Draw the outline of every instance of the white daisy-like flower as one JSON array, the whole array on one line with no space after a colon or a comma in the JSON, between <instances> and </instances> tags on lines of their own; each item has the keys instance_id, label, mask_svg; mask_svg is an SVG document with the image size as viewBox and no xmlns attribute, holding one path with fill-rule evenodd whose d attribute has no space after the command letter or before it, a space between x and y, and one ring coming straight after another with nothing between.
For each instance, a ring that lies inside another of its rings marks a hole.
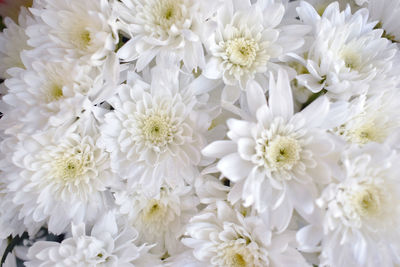
<instances>
[{"instance_id":1,"label":"white daisy-like flower","mask_svg":"<svg viewBox=\"0 0 400 267\"><path fill-rule=\"evenodd\" d=\"M113 33L112 24L110 17L111 13L111 8L108 0L89 0L85 1L75 0L71 1L67 0L47 0L42 2L41 6L30 9L36 18L36 23L28 26L26 32L29 37L28 44L37 49L31 52L33 57L39 55L46 57L50 54L54 60L65 61L78 61L83 64L87 64L93 66L98 66L104 63L104 60L114 51L118 36Z\"/></svg>"},{"instance_id":2,"label":"white daisy-like flower","mask_svg":"<svg viewBox=\"0 0 400 267\"><path fill-rule=\"evenodd\" d=\"M66 63L54 62L34 61L30 64L28 69L15 68L9 71L11 77L4 82L9 92L2 99L3 103L1 110L4 115L0 123L2 128L6 130L6 133L31 132L38 130L45 130L51 127L58 127L72 122L76 120L84 109L90 109L91 104L87 96L96 82L89 74L91 70L86 67L77 66Z\"/></svg>"},{"instance_id":3,"label":"white daisy-like flower","mask_svg":"<svg viewBox=\"0 0 400 267\"><path fill-rule=\"evenodd\" d=\"M303 216L310 215L314 209L314 199L316 192L316 184L324 184L330 181L331 167L334 163L328 156L333 157L334 145L327 133L323 124L327 117L329 109L329 101L323 97L319 99L300 112L293 115L293 103L291 90L286 72L280 71L276 82L271 78L269 89L269 105L267 105L263 90L255 84L248 88L247 98L251 116L246 120L229 119L227 123L229 128L227 135L231 140L215 141L202 150L205 156L220 158L216 166L227 179L234 183L227 200L235 203L242 198L246 207L252 205L259 211L264 211L268 208L272 208L280 214L276 215L276 226L281 230L286 228L292 215L293 207Z\"/></svg>"},{"instance_id":4,"label":"white daisy-like flower","mask_svg":"<svg viewBox=\"0 0 400 267\"><path fill-rule=\"evenodd\" d=\"M379 88L386 86L394 86L399 83L398 72L394 66L398 65L397 47L385 38L381 38L382 30L374 30L375 22L368 22L368 9L361 9L352 14L349 6L341 12L337 2L331 3L320 17L317 12L311 5L305 2L301 2L297 10L301 20L314 28L313 34L315 39L306 55L304 63L309 73L297 76L298 82L316 94L323 89L327 91L330 97L347 100L352 96L367 93L372 94L376 92L380 92Z\"/></svg>"},{"instance_id":5,"label":"white daisy-like flower","mask_svg":"<svg viewBox=\"0 0 400 267\"><path fill-rule=\"evenodd\" d=\"M21 57L24 56L20 54L25 50L28 50L32 48L26 43L28 38L25 32L25 28L34 22L28 10L24 8L22 8L18 18L18 24L9 18L5 18L4 20L6 28L0 33L0 78L9 78L9 76L6 72L9 68L18 67L23 68L24 66Z\"/></svg>"},{"instance_id":6,"label":"white daisy-like flower","mask_svg":"<svg viewBox=\"0 0 400 267\"><path fill-rule=\"evenodd\" d=\"M183 240L185 245L194 249L193 254L199 260L210 266L242 267L249 266L259 267L272 266L308 266L301 254L294 248L294 234L290 232L286 232L281 234L273 234L265 222L257 217L245 217L239 212L235 210L223 201L216 202L216 210L206 210L193 218L187 228L187 233L188 237Z\"/></svg>"},{"instance_id":7,"label":"white daisy-like flower","mask_svg":"<svg viewBox=\"0 0 400 267\"><path fill-rule=\"evenodd\" d=\"M30 234L35 233L41 225L47 223L49 231L57 234L62 233L71 222L93 222L98 214L107 207L107 186L116 182L109 168L109 157L107 153L96 145L98 136L95 132L81 133L77 130L73 132L68 131L60 136L55 129L31 135L19 135L20 142L7 142L11 137L2 142L2 153L10 155L1 162L2 174L6 179L7 191L13 193L12 204L18 212L18 218L23 220ZM82 125L90 123L82 120Z\"/></svg>"},{"instance_id":8,"label":"white daisy-like flower","mask_svg":"<svg viewBox=\"0 0 400 267\"><path fill-rule=\"evenodd\" d=\"M225 84L230 87L225 90L235 90L232 87L239 85L244 90L248 81L255 79L256 75L267 74L265 72L277 69L276 63L280 62L280 58L287 53L295 50L301 47L304 42L302 35L307 31L304 25L292 25L286 28L280 26L285 12L284 4L272 1L257 1L254 5L247 1L230 1L225 1L225 5L217 12L216 22L218 23L218 28L210 37L207 42L207 48L211 56L207 63L203 73L208 79L217 79L222 78Z\"/></svg>"},{"instance_id":9,"label":"white daisy-like flower","mask_svg":"<svg viewBox=\"0 0 400 267\"><path fill-rule=\"evenodd\" d=\"M174 181L168 183L175 183L183 178L189 181L193 179L196 172L196 166L200 161L201 156L200 152L204 144L204 139L203 135L209 127L209 121L207 113L198 109L196 97L191 93L190 89L184 81L185 77L180 76L178 69L172 71L155 68L151 77L151 85L136 77L133 85L129 82L118 87L118 94L109 101L114 110L105 115L105 122L102 127L102 136L105 147L111 154L111 165L114 172L131 182L139 181L142 185L157 188L162 184L163 177L173 177Z\"/></svg>"},{"instance_id":10,"label":"white daisy-like flower","mask_svg":"<svg viewBox=\"0 0 400 267\"><path fill-rule=\"evenodd\" d=\"M380 95L373 96L368 98L363 96L353 101L352 113L346 121L345 123L335 129L336 133L344 137L344 139L350 143L354 143L362 145L372 142L384 143L387 140L392 136L396 135L399 130L400 124L399 115L400 106L398 93L388 92Z\"/></svg>"},{"instance_id":11,"label":"white daisy-like flower","mask_svg":"<svg viewBox=\"0 0 400 267\"><path fill-rule=\"evenodd\" d=\"M400 194L400 182L398 178L399 171L398 166L399 156L384 146L376 144L369 144L361 149L354 147L344 154L343 164L344 174L337 183L333 183L326 187L317 202L324 212L324 216L319 226L310 225L300 230L298 237L299 241L304 244L312 242L316 245L321 239L321 263L325 266L397 266L400 260L400 231L398 227L400 218L399 198Z\"/></svg>"},{"instance_id":12,"label":"white daisy-like flower","mask_svg":"<svg viewBox=\"0 0 400 267\"><path fill-rule=\"evenodd\" d=\"M384 29L383 37L384 37L394 42L400 42L400 23L398 17L400 13L400 2L395 0L368 0L368 5L367 7L369 11L370 15L370 21L379 21L376 27Z\"/></svg>"},{"instance_id":13,"label":"white daisy-like flower","mask_svg":"<svg viewBox=\"0 0 400 267\"><path fill-rule=\"evenodd\" d=\"M205 63L202 40L211 33L212 25L208 20L215 11L219 1L207 0L200 1L192 0L124 0L121 2L115 1L114 6L115 11L118 12L118 17L122 22L120 25L120 29L132 38L118 52L119 56L124 60L128 61L137 60L136 65L136 69L140 71L149 64L154 57L158 57L162 54L174 54L180 59L189 70L199 67L203 68Z\"/></svg>"},{"instance_id":14,"label":"white daisy-like flower","mask_svg":"<svg viewBox=\"0 0 400 267\"><path fill-rule=\"evenodd\" d=\"M145 245L136 245L139 233L135 229L130 226L122 227L117 225L115 215L110 212L104 215L92 228L90 235L86 235L85 224L72 225L72 236L63 240L61 243L46 241L38 241L29 249L28 254L29 261L25 262L25 266L29 267L50 266L71 267L69 266L83 267L92 266L121 267L162 266L158 258L148 252L151 246Z\"/></svg>"},{"instance_id":15,"label":"white daisy-like flower","mask_svg":"<svg viewBox=\"0 0 400 267\"><path fill-rule=\"evenodd\" d=\"M198 212L197 208L198 200L190 186L183 186L171 187L165 184L155 194L150 191L138 186L132 190L118 192L114 194L116 203L119 208L119 212L127 217L128 223L134 226L141 234L140 239L141 243L156 244L152 251L162 255L164 254L173 255L181 250L180 238L184 233L183 227L189 220L193 216Z\"/></svg>"}]
</instances>

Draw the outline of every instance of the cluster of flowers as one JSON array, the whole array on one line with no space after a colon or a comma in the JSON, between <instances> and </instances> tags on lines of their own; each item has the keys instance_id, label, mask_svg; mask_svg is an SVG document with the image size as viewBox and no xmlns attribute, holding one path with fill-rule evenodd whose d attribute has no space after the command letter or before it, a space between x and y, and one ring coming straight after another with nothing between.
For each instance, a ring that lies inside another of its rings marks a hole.
<instances>
[{"instance_id":1,"label":"cluster of flowers","mask_svg":"<svg viewBox=\"0 0 400 267\"><path fill-rule=\"evenodd\" d=\"M311 0L307 1L257 0L35 0L26 7L19 7L23 1L19 0L18 8L9 9L4 19L5 28L0 34L1 119L0 124L0 253L3 266L14 266L22 260L26 266L138 266L193 267L216 266L233 267L294 266L398 266L400 262L400 162L400 23L400 2L396 0ZM44 231L60 237L60 242L50 241L39 234ZM18 16L9 13L14 9L20 11ZM29 236L22 242L15 242L22 236Z\"/></svg>"}]
</instances>

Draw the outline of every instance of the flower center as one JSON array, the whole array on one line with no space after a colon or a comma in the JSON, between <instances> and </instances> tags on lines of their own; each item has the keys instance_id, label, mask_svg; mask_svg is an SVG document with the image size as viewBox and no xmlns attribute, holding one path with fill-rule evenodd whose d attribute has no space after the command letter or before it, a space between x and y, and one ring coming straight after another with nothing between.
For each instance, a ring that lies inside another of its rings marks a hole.
<instances>
[{"instance_id":1,"label":"flower center","mask_svg":"<svg viewBox=\"0 0 400 267\"><path fill-rule=\"evenodd\" d=\"M46 100L48 103L51 102L56 101L63 97L63 93L62 88L64 87L60 84L56 83L51 83L48 87L47 91Z\"/></svg>"},{"instance_id":2,"label":"flower center","mask_svg":"<svg viewBox=\"0 0 400 267\"><path fill-rule=\"evenodd\" d=\"M297 140L291 137L278 135L274 139L270 140L263 140L258 142L257 148L257 152L264 160L264 164L269 168L275 171L284 169L285 170L291 170L293 167L300 159L301 146Z\"/></svg>"},{"instance_id":3,"label":"flower center","mask_svg":"<svg viewBox=\"0 0 400 267\"><path fill-rule=\"evenodd\" d=\"M360 69L361 65L362 62L360 53L359 53L353 49L350 49L348 48L343 51L342 52L342 57L345 63L345 66L350 69L355 70Z\"/></svg>"},{"instance_id":4,"label":"flower center","mask_svg":"<svg viewBox=\"0 0 400 267\"><path fill-rule=\"evenodd\" d=\"M231 40L227 40L225 50L230 62L233 64L242 66L243 67L247 67L251 66L256 58L259 47L258 43L253 40L255 39L248 39L242 37Z\"/></svg>"},{"instance_id":5,"label":"flower center","mask_svg":"<svg viewBox=\"0 0 400 267\"><path fill-rule=\"evenodd\" d=\"M377 127L374 122L375 121L371 120L366 122L364 121L362 124L354 125L347 134L347 137L349 141L359 144L366 144L370 142L383 142L387 135L384 127Z\"/></svg>"},{"instance_id":6,"label":"flower center","mask_svg":"<svg viewBox=\"0 0 400 267\"><path fill-rule=\"evenodd\" d=\"M371 217L376 215L379 214L381 201L380 196L381 194L379 189L375 187L369 186L367 187L366 187L361 190L355 192L350 198L351 204L358 215L365 217Z\"/></svg>"},{"instance_id":7,"label":"flower center","mask_svg":"<svg viewBox=\"0 0 400 267\"><path fill-rule=\"evenodd\" d=\"M149 142L153 145L159 147L163 147L168 143L172 142L173 136L173 130L169 122L169 117L155 114L146 118L143 123L142 130L145 140Z\"/></svg>"},{"instance_id":8,"label":"flower center","mask_svg":"<svg viewBox=\"0 0 400 267\"><path fill-rule=\"evenodd\" d=\"M62 156L54 161L53 165L55 176L59 179L65 182L74 182L87 172L88 168L87 168L91 163L91 157L82 152L81 148L74 148L72 153L66 153Z\"/></svg>"},{"instance_id":9,"label":"flower center","mask_svg":"<svg viewBox=\"0 0 400 267\"><path fill-rule=\"evenodd\" d=\"M143 211L142 216L142 221L148 224L154 224L158 223L164 219L162 218L165 218L167 211L167 207L157 199L151 199L146 207Z\"/></svg>"},{"instance_id":10,"label":"flower center","mask_svg":"<svg viewBox=\"0 0 400 267\"><path fill-rule=\"evenodd\" d=\"M242 238L236 240L232 240L227 243L223 243L219 245L218 250L218 254L219 260L217 260L218 266L237 267L243 267L258 266L257 264L258 260L256 260L258 252L248 247L248 241Z\"/></svg>"},{"instance_id":11,"label":"flower center","mask_svg":"<svg viewBox=\"0 0 400 267\"><path fill-rule=\"evenodd\" d=\"M181 4L182 4L180 0L162 0L160 1L156 1L152 8L154 10L155 16L154 15L155 20L155 24L160 26L165 29L169 29L173 24L177 23L182 16Z\"/></svg>"},{"instance_id":12,"label":"flower center","mask_svg":"<svg viewBox=\"0 0 400 267\"><path fill-rule=\"evenodd\" d=\"M91 35L89 31L85 29L80 28L75 30L74 30L71 35L71 40L72 44L76 46L76 48L80 49L81 50L85 50L90 46L92 39L91 40Z\"/></svg>"}]
</instances>

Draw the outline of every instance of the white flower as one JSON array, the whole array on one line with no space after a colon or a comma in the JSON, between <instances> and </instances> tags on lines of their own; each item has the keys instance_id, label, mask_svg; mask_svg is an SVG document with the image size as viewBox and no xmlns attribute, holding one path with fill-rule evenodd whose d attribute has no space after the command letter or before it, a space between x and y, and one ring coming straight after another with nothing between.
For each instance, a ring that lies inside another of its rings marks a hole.
<instances>
[{"instance_id":1,"label":"white flower","mask_svg":"<svg viewBox=\"0 0 400 267\"><path fill-rule=\"evenodd\" d=\"M400 13L400 2L395 0L369 0L367 8L368 8L370 15L370 21L379 21L376 27L384 29L383 37L384 37L394 42L400 42L400 22L398 16Z\"/></svg>"},{"instance_id":2,"label":"white flower","mask_svg":"<svg viewBox=\"0 0 400 267\"><path fill-rule=\"evenodd\" d=\"M97 147L96 142L98 134L93 132L83 133L79 131L72 132L68 131L63 135L55 134L56 130L31 135L19 135L20 141L17 143L7 142L8 138L2 142L2 152L11 156L4 159L1 164L4 177L6 178L7 191L12 192L14 196L12 200L14 206L18 213L18 218L22 218L30 234L35 233L42 224L47 223L49 231L58 234L64 231L71 222L79 223L84 221L89 222L93 221L100 212L105 211L107 196L106 187L115 182L109 167L109 160L108 153ZM91 123L83 120L82 125Z\"/></svg>"},{"instance_id":3,"label":"white flower","mask_svg":"<svg viewBox=\"0 0 400 267\"><path fill-rule=\"evenodd\" d=\"M395 67L398 63L396 55L398 51L397 47L385 38L381 38L382 30L373 30L375 23L368 22L368 13L367 9L361 9L352 15L349 6L342 13L337 2L331 4L327 7L322 16L319 16L316 10L306 2L302 2L297 10L300 18L303 22L314 27L314 41L306 55L304 63L309 73L297 76L297 81L315 93L319 92L323 89L327 90L329 96L334 98L347 100L352 96L367 93L371 94L379 92L379 88L386 86L396 86L399 82L397 71Z\"/></svg>"},{"instance_id":4,"label":"white flower","mask_svg":"<svg viewBox=\"0 0 400 267\"><path fill-rule=\"evenodd\" d=\"M279 26L282 20L285 10L283 4L272 1L259 1L251 6L250 1L230 1L225 1L225 5L218 11L216 19L218 26L216 32L211 35L207 42L207 47L211 57L207 63L203 73L207 78L212 79L222 78L225 84L231 86L235 86L239 85L244 90L248 81L255 79L256 75L260 74L264 74L268 71L277 69L276 63L280 62L280 57L301 47L304 42L302 35L305 31L304 26L296 25L291 25L292 29Z\"/></svg>"},{"instance_id":5,"label":"white flower","mask_svg":"<svg viewBox=\"0 0 400 267\"><path fill-rule=\"evenodd\" d=\"M78 61L81 63L96 66L103 64L104 60L114 50L117 37L113 34L110 20L111 8L107 0L91 0L83 1L75 0L71 1L67 0L45 0L40 7L30 9L32 13L36 16L36 23L28 26L26 32L29 37L28 44L36 48L32 53L32 56L39 55L46 57L50 54L52 58L62 61Z\"/></svg>"},{"instance_id":6,"label":"white flower","mask_svg":"<svg viewBox=\"0 0 400 267\"><path fill-rule=\"evenodd\" d=\"M190 70L199 67L203 68L205 63L203 50L202 39L210 33L211 27L208 20L216 8L218 1L206 0L201 1L191 0L124 0L122 3L115 1L114 6L119 18L122 22L120 25L120 29L132 37L118 52L119 56L124 60L129 61L137 59L136 65L136 69L140 71L149 64L154 57L158 57L162 54L173 54L183 61L185 66Z\"/></svg>"},{"instance_id":7,"label":"white flower","mask_svg":"<svg viewBox=\"0 0 400 267\"><path fill-rule=\"evenodd\" d=\"M46 241L38 241L29 249L28 254L29 261L24 264L28 267L51 266L69 267L74 266L79 267L96 266L117 267L124 266L128 267L143 266L161 266L156 257L147 252L152 246L143 245L139 246L135 244L138 237L138 232L133 228L129 226L125 227L118 227L115 217L112 213L106 213L94 226L91 231L90 235L85 234L85 224L72 225L72 237L64 239L61 243Z\"/></svg>"},{"instance_id":8,"label":"white flower","mask_svg":"<svg viewBox=\"0 0 400 267\"><path fill-rule=\"evenodd\" d=\"M25 28L34 22L28 10L24 8L22 8L18 18L18 24L9 18L5 18L4 20L6 27L0 34L0 78L8 78L9 76L6 72L9 68L18 67L23 68L24 66L22 60L23 55L20 54L25 50L32 49L27 43L28 38L25 32Z\"/></svg>"},{"instance_id":9,"label":"white flower","mask_svg":"<svg viewBox=\"0 0 400 267\"><path fill-rule=\"evenodd\" d=\"M129 224L133 225L141 233L140 241L151 244L156 244L152 250L162 255L166 253L173 255L180 250L180 238L183 234L183 228L190 218L197 213L197 208L198 200L194 195L191 187L185 186L171 187L165 184L155 194L139 186L128 191L118 192L114 194L119 210L120 214L126 215Z\"/></svg>"},{"instance_id":10,"label":"white flower","mask_svg":"<svg viewBox=\"0 0 400 267\"><path fill-rule=\"evenodd\" d=\"M77 117L80 117L82 110L91 110L91 103L88 96L99 87L96 80L96 76L92 77L96 72L87 67L58 62L34 61L27 65L28 69L16 68L9 71L11 77L4 82L8 90L7 94L3 97L1 111L5 114L0 122L1 126L7 133L28 132L34 132L37 130L45 130L51 127L59 127L75 121Z\"/></svg>"},{"instance_id":11,"label":"white flower","mask_svg":"<svg viewBox=\"0 0 400 267\"><path fill-rule=\"evenodd\" d=\"M139 181L150 188L157 188L161 185L163 177L175 179L174 184L183 178L189 180L193 179L196 171L195 167L200 161L200 151L204 143L204 139L202 135L207 129L209 125L207 114L198 109L196 98L180 78L177 70L163 72L160 67L153 70L151 85L136 77L134 85L121 85L118 89L118 94L109 101L115 110L105 115L105 122L102 127L102 136L105 147L111 154L111 165L114 171L122 177L132 182Z\"/></svg>"},{"instance_id":12,"label":"white flower","mask_svg":"<svg viewBox=\"0 0 400 267\"><path fill-rule=\"evenodd\" d=\"M400 123L399 116L400 104L398 100L398 93L387 92L385 93L367 98L363 96L353 101L353 110L351 115L346 121L346 122L336 129L336 133L344 137L344 139L350 143L355 143L361 145L371 142L383 143L399 131Z\"/></svg>"},{"instance_id":13,"label":"white flower","mask_svg":"<svg viewBox=\"0 0 400 267\"><path fill-rule=\"evenodd\" d=\"M400 259L400 231L398 227L400 218L399 198L400 194L400 183L398 177L399 170L398 166L399 156L382 145L370 144L360 149L355 147L344 154L343 163L344 174L337 183L333 183L325 188L318 203L324 212L323 221L320 222L320 227L310 225L303 229L298 236L301 242L322 240L321 247L322 264L334 266L396 266Z\"/></svg>"},{"instance_id":14,"label":"white flower","mask_svg":"<svg viewBox=\"0 0 400 267\"><path fill-rule=\"evenodd\" d=\"M293 102L290 86L286 72L280 71L276 83L272 78L269 87L269 105L267 105L262 89L256 83L249 87L247 96L248 104L252 116L246 120L229 119L227 123L229 128L227 135L231 140L217 141L207 146L203 151L204 156L221 158L216 166L226 178L235 183L228 196L228 200L234 203L240 199L244 201L245 206L253 205L260 212L272 207L279 214L275 215L277 228L281 230L286 228L292 215L293 207L303 216L310 215L313 211L316 183L328 183L330 178L332 159L325 157L334 150L333 143L324 129L323 123L327 117L329 109L329 101L325 98L320 98L305 109L299 113L293 114Z\"/></svg>"},{"instance_id":15,"label":"white flower","mask_svg":"<svg viewBox=\"0 0 400 267\"><path fill-rule=\"evenodd\" d=\"M291 232L286 232L282 234L273 234L266 224L260 218L254 217L245 217L239 212L234 210L224 202L220 201L216 203L216 210L206 210L193 218L187 228L187 233L189 237L183 240L185 245L194 249L193 253L196 258L208 265L213 266L241 267L248 266L260 267L269 266L308 266L299 252L293 247L294 236Z\"/></svg>"}]
</instances>

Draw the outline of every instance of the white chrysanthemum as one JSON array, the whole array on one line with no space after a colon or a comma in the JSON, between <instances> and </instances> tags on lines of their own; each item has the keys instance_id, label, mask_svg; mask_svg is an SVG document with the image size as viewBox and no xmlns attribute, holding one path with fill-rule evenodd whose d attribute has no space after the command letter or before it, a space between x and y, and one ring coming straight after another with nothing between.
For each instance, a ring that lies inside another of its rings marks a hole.
<instances>
[{"instance_id":1,"label":"white chrysanthemum","mask_svg":"<svg viewBox=\"0 0 400 267\"><path fill-rule=\"evenodd\" d=\"M105 59L115 48L117 37L113 34L110 20L111 8L107 0L89 0L85 1L75 0L47 0L42 3L43 7L39 7L30 9L32 13L36 16L36 22L27 28L26 32L29 37L28 44L36 48L32 53L32 57L40 53L44 58L50 54L52 58L61 61L74 61L78 60L82 63L90 65L101 65Z\"/></svg>"},{"instance_id":2,"label":"white chrysanthemum","mask_svg":"<svg viewBox=\"0 0 400 267\"><path fill-rule=\"evenodd\" d=\"M29 249L28 254L29 261L25 262L26 267L53 266L67 267L74 266L79 267L96 266L119 267L124 266L128 267L143 266L162 266L157 258L148 252L151 246L145 245L139 246L135 244L138 238L138 232L130 226L123 227L118 227L113 213L106 213L94 226L91 231L90 235L86 235L85 224L72 225L72 237L64 239L61 243L46 241L38 241Z\"/></svg>"},{"instance_id":3,"label":"white chrysanthemum","mask_svg":"<svg viewBox=\"0 0 400 267\"><path fill-rule=\"evenodd\" d=\"M304 243L322 240L321 247L321 263L325 266L397 266L400 260L400 231L398 227L400 218L400 209L398 204L400 200L400 183L398 177L399 170L398 166L399 156L382 145L370 144L361 149L355 147L347 152L343 160L344 176L338 183L333 183L326 187L317 203L322 209L325 215L319 226L308 226L300 231L299 241Z\"/></svg>"},{"instance_id":4,"label":"white chrysanthemum","mask_svg":"<svg viewBox=\"0 0 400 267\"><path fill-rule=\"evenodd\" d=\"M156 244L152 250L162 255L164 254L173 255L180 250L180 238L183 234L183 226L188 222L191 217L197 213L197 206L198 202L190 186L185 186L171 187L165 184L155 194L139 186L129 191L118 192L114 194L118 206L120 214L126 215L129 224L133 225L141 233L140 242L151 244Z\"/></svg>"},{"instance_id":5,"label":"white chrysanthemum","mask_svg":"<svg viewBox=\"0 0 400 267\"><path fill-rule=\"evenodd\" d=\"M79 223L85 221L91 222L96 218L97 214L105 210L107 197L106 187L115 182L109 168L109 154L96 146L97 134L92 132L87 135L67 131L64 135L55 135L56 131L48 131L29 136L25 135L19 135L20 141L18 143L5 141L2 142L2 154L13 155L3 160L1 164L4 177L6 178L7 191L13 194L12 202L18 213L18 218L22 218L31 235L42 225L47 223L49 231L56 233L62 233L71 222ZM91 123L84 121L82 125Z\"/></svg>"},{"instance_id":6,"label":"white chrysanthemum","mask_svg":"<svg viewBox=\"0 0 400 267\"><path fill-rule=\"evenodd\" d=\"M183 240L185 245L194 249L193 254L199 260L210 266L243 267L250 266L255 267L278 266L308 266L299 252L293 247L294 235L288 232L277 235L272 233L266 224L259 217L245 217L239 212L233 209L224 202L220 201L216 203L216 210L207 210L193 218L187 228L188 237Z\"/></svg>"},{"instance_id":7,"label":"white chrysanthemum","mask_svg":"<svg viewBox=\"0 0 400 267\"><path fill-rule=\"evenodd\" d=\"M227 120L229 131L227 135L231 140L213 142L202 151L205 156L221 158L216 166L226 178L235 183L227 199L234 203L241 198L246 206L253 205L259 211L263 211L270 207L279 210L279 215L275 216L277 227L282 230L288 225L294 207L302 215L311 214L313 211L316 183L329 183L331 170L329 161L326 156L333 151L333 144L323 127L323 123L329 112L329 101L325 98L321 98L299 113L293 114L293 101L288 79L286 72L280 71L276 82L271 80L269 88L269 105L267 105L263 91L258 85L249 86L247 96L248 106L253 117L249 121L232 119Z\"/></svg>"},{"instance_id":8,"label":"white chrysanthemum","mask_svg":"<svg viewBox=\"0 0 400 267\"><path fill-rule=\"evenodd\" d=\"M368 0L368 8L370 15L370 21L379 21L376 27L384 29L383 37L384 37L394 42L400 42L400 23L399 19L400 11L400 2L396 0Z\"/></svg>"},{"instance_id":9,"label":"white chrysanthemum","mask_svg":"<svg viewBox=\"0 0 400 267\"><path fill-rule=\"evenodd\" d=\"M134 85L123 85L119 87L118 94L109 101L114 110L105 115L105 122L102 127L102 137L106 148L111 154L111 164L113 171L132 182L139 181L144 185L160 187L163 177L174 177L174 184L183 178L190 180L194 178L195 167L200 161L200 151L204 143L202 134L206 131L209 125L207 114L198 110L196 98L185 86L183 80L178 79L178 71L168 72L163 72L158 67L152 75L151 86L137 77Z\"/></svg>"},{"instance_id":10,"label":"white chrysanthemum","mask_svg":"<svg viewBox=\"0 0 400 267\"><path fill-rule=\"evenodd\" d=\"M65 63L34 61L28 69L24 69L16 68L9 71L11 77L4 82L9 92L1 99L4 102L1 111L5 114L0 123L7 133L26 132L33 132L36 130L45 130L49 127L57 127L74 121L81 113L85 109L90 109L90 103L87 96L95 82L88 74L89 69Z\"/></svg>"},{"instance_id":11,"label":"white chrysanthemum","mask_svg":"<svg viewBox=\"0 0 400 267\"><path fill-rule=\"evenodd\" d=\"M375 96L368 98L362 97L353 102L354 109L353 113L343 125L335 129L336 133L344 137L345 140L351 143L355 143L361 145L373 142L383 143L399 131L400 123L399 116L400 104L398 100L399 98L397 93L383 93L385 94Z\"/></svg>"},{"instance_id":12,"label":"white chrysanthemum","mask_svg":"<svg viewBox=\"0 0 400 267\"><path fill-rule=\"evenodd\" d=\"M368 22L368 13L367 9L361 9L352 15L349 6L342 13L337 2L331 4L327 7L322 16L319 16L316 10L306 2L302 2L297 10L300 18L304 23L314 27L314 41L306 55L304 63L309 73L297 76L297 81L315 93L319 92L323 89L327 90L329 96L340 99L348 99L352 96L367 92L371 94L379 92L381 87L397 85L399 81L396 67L398 60L396 56L398 52L397 47L385 38L381 38L382 30L373 30L375 23Z\"/></svg>"},{"instance_id":13,"label":"white chrysanthemum","mask_svg":"<svg viewBox=\"0 0 400 267\"><path fill-rule=\"evenodd\" d=\"M28 38L25 32L25 28L29 25L33 23L33 20L27 9L22 8L19 17L18 24L9 18L5 18L4 20L6 27L0 34L0 78L8 78L9 76L6 72L9 68L18 67L23 68L24 66L21 57L21 53L25 50L31 49L27 43Z\"/></svg>"},{"instance_id":14,"label":"white chrysanthemum","mask_svg":"<svg viewBox=\"0 0 400 267\"><path fill-rule=\"evenodd\" d=\"M125 0L121 3L115 0L114 8L118 13L118 17L122 22L119 28L133 38L118 51L120 57L125 60L129 61L137 59L136 65L136 69L140 71L149 64L152 59L162 54L175 54L184 64L190 70L199 67L203 68L205 63L202 43L202 39L210 34L212 29L208 20L216 8L218 1L206 0L201 1L191 0Z\"/></svg>"},{"instance_id":15,"label":"white chrysanthemum","mask_svg":"<svg viewBox=\"0 0 400 267\"><path fill-rule=\"evenodd\" d=\"M235 86L239 84L244 90L248 81L254 79L257 74L263 74L272 69L276 70L278 67L275 63L280 62L279 58L288 52L291 52L301 47L304 42L302 35L305 31L304 26L296 25L291 25L291 27L279 27L285 11L284 5L273 1L259 1L251 6L250 1L230 1L225 1L225 5L218 11L216 19L218 27L215 33L210 36L207 43L207 47L211 56L205 68L203 73L207 78L214 79L222 78L226 85Z\"/></svg>"}]
</instances>

